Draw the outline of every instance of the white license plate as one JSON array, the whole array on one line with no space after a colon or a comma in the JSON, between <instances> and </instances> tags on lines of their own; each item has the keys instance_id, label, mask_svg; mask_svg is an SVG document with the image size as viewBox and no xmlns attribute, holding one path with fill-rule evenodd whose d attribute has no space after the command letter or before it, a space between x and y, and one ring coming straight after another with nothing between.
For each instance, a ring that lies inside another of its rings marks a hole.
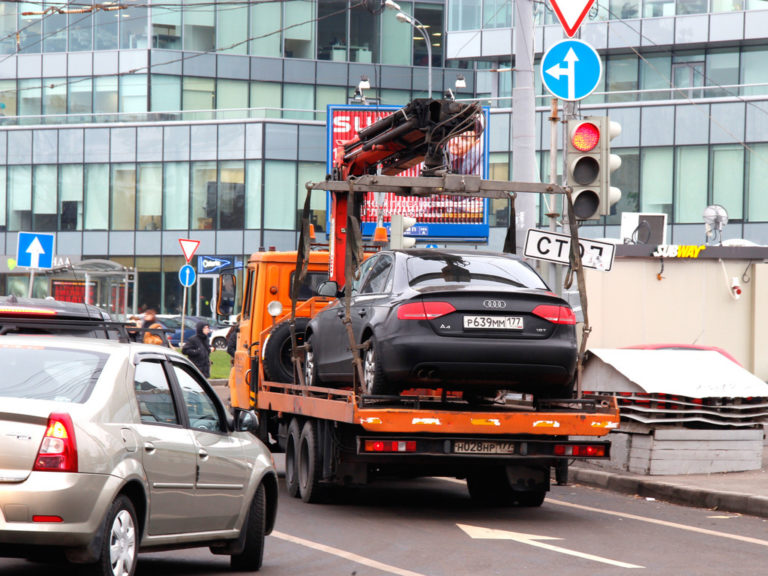
<instances>
[{"instance_id":1,"label":"white license plate","mask_svg":"<svg viewBox=\"0 0 768 576\"><path fill-rule=\"evenodd\" d=\"M463 319L463 325L465 329L492 329L515 330L523 330L523 318L510 316L491 316L465 315Z\"/></svg>"},{"instance_id":2,"label":"white license plate","mask_svg":"<svg viewBox=\"0 0 768 576\"><path fill-rule=\"evenodd\" d=\"M514 454L515 450L514 443L505 441L488 441L466 440L459 440L454 441L453 450L454 453L469 454Z\"/></svg>"}]
</instances>

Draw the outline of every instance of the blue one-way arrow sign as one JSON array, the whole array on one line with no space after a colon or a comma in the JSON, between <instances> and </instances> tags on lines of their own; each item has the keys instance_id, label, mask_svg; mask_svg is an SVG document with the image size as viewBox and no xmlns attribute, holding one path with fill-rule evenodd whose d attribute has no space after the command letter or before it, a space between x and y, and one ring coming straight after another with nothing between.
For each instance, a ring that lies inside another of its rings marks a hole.
<instances>
[{"instance_id":1,"label":"blue one-way arrow sign","mask_svg":"<svg viewBox=\"0 0 768 576\"><path fill-rule=\"evenodd\" d=\"M54 234L18 232L16 261L18 266L36 269L52 269L54 250Z\"/></svg>"},{"instance_id":2,"label":"blue one-way arrow sign","mask_svg":"<svg viewBox=\"0 0 768 576\"><path fill-rule=\"evenodd\" d=\"M548 91L557 98L568 101L580 100L590 95L598 85L602 72L602 66L600 58L595 49L587 43L576 39L570 39L559 42L550 48L543 57L540 68L542 80Z\"/></svg>"},{"instance_id":3,"label":"blue one-way arrow sign","mask_svg":"<svg viewBox=\"0 0 768 576\"><path fill-rule=\"evenodd\" d=\"M180 268L179 273L179 278L180 282L184 287L188 287L192 286L195 282L196 278L196 274L194 269L190 264L186 264Z\"/></svg>"}]
</instances>

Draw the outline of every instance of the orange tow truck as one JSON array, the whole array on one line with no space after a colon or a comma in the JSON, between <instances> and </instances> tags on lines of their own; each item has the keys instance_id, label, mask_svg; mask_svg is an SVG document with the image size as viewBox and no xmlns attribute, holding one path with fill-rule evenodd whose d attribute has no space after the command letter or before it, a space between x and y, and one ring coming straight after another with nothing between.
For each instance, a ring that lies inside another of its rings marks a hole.
<instances>
[{"instance_id":1,"label":"orange tow truck","mask_svg":"<svg viewBox=\"0 0 768 576\"><path fill-rule=\"evenodd\" d=\"M620 424L615 398L582 396L579 385L573 398L536 400L525 395L508 394L490 403L438 389L407 390L387 398L365 396L358 381L348 388L309 386L304 381L303 331L309 319L332 300L316 295L316 288L329 277L343 287L365 256L359 236L359 202L366 191L394 191L403 195L431 193L507 197L517 192L564 193L572 210L569 190L550 185L484 181L477 177L441 172L438 150L422 143L444 142L454 134L475 128L470 119L478 112L469 105L443 100L417 100L381 124L377 123L361 131L356 141L341 144L334 152L334 173L327 181L307 184L308 198L312 190L330 190L332 201L331 236L328 250L314 250L309 241L309 200L305 205L298 252L257 252L250 257L245 274L237 349L229 381L232 406L259 411L260 436L274 451L285 452L286 482L289 493L311 503L326 499L333 485L358 485L389 477L446 476L465 479L472 499L494 505L540 506L544 501L553 468L559 481L566 481L569 459L604 459L610 456L610 442L604 438ZM234 276L221 275L219 313L227 314L234 303ZM396 167L409 166L424 159L426 168L420 177L397 177ZM581 262L573 241L572 266L578 270ZM341 342L337 345L360 349L354 342ZM350 303L343 289L335 296L347 298L347 315Z\"/></svg>"}]
</instances>

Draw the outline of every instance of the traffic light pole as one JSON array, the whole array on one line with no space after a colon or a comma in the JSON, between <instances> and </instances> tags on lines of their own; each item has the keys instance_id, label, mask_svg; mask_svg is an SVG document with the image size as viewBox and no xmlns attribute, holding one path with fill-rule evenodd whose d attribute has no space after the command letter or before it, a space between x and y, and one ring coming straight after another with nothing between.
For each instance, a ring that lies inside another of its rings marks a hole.
<instances>
[{"instance_id":1,"label":"traffic light pole","mask_svg":"<svg viewBox=\"0 0 768 576\"><path fill-rule=\"evenodd\" d=\"M557 184L557 157L558 153L557 130L559 120L558 113L558 98L553 98L551 103L550 128L550 175L549 182L552 184ZM558 295L562 295L562 283L560 266L554 263L549 263L549 285ZM551 194L549 200L550 203L548 216L549 220L549 230L553 232L557 230L558 204L558 194Z\"/></svg>"}]
</instances>

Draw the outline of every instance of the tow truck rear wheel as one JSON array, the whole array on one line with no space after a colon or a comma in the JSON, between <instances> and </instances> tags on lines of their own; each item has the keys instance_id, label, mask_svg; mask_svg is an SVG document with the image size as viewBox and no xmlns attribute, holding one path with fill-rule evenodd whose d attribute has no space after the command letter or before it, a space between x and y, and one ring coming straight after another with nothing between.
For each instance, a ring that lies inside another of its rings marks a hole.
<instances>
[{"instance_id":1,"label":"tow truck rear wheel","mask_svg":"<svg viewBox=\"0 0 768 576\"><path fill-rule=\"evenodd\" d=\"M321 447L318 435L316 421L308 420L304 425L301 433L298 456L298 470L299 492L303 502L314 503L322 502L327 495L328 488L320 483L322 472L322 458Z\"/></svg>"},{"instance_id":2,"label":"tow truck rear wheel","mask_svg":"<svg viewBox=\"0 0 768 576\"><path fill-rule=\"evenodd\" d=\"M287 490L290 496L295 497L299 497L298 457L301 434L301 429L297 419L293 418L289 425L285 456L285 475Z\"/></svg>"}]
</instances>

